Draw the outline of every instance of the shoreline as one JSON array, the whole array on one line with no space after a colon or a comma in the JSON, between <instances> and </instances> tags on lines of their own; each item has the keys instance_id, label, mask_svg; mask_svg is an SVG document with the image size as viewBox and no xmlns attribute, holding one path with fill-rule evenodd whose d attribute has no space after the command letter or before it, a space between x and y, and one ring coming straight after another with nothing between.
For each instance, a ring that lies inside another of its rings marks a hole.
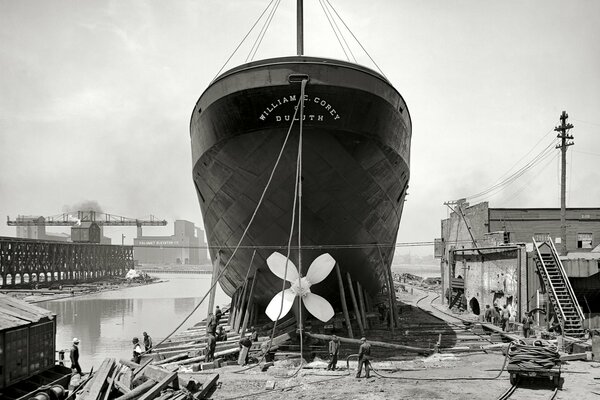
<instances>
[{"instance_id":1,"label":"shoreline","mask_svg":"<svg viewBox=\"0 0 600 400\"><path fill-rule=\"evenodd\" d=\"M48 288L34 289L0 289L0 292L7 295L27 302L33 304L50 301L54 301L63 299L80 297L103 292L125 289L131 287L145 286L157 283L165 282L166 281L152 276L150 279L143 281L135 281L131 282L123 281L116 281L113 279L100 280L93 282L88 282L76 284L68 284L62 285L65 289L52 289Z\"/></svg>"}]
</instances>

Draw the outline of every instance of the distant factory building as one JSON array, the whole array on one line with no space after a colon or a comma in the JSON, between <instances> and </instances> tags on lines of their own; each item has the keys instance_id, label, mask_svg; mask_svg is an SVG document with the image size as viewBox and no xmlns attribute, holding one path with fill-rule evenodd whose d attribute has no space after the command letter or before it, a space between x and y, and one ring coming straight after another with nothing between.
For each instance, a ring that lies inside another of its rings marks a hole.
<instances>
[{"instance_id":1,"label":"distant factory building","mask_svg":"<svg viewBox=\"0 0 600 400\"><path fill-rule=\"evenodd\" d=\"M46 231L45 218L41 216L22 216L20 214L17 218L17 222L30 222L27 224L16 226L16 235L18 238L35 239L40 240L59 241L66 242L70 240L70 236L67 234L48 234Z\"/></svg>"},{"instance_id":2,"label":"distant factory building","mask_svg":"<svg viewBox=\"0 0 600 400\"><path fill-rule=\"evenodd\" d=\"M170 236L141 236L141 229L138 229L138 237L134 239L134 257L135 261L141 264L175 264L202 265L211 264L208 258L204 236L204 232L200 229L195 227L193 222L182 220L176 220L174 224L174 234Z\"/></svg>"}]
</instances>

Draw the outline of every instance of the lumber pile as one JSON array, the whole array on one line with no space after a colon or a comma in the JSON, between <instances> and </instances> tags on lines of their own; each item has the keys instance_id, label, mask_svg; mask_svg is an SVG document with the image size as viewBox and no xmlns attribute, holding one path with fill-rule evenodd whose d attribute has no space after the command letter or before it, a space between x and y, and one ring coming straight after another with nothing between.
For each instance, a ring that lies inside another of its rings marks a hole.
<instances>
[{"instance_id":1,"label":"lumber pile","mask_svg":"<svg viewBox=\"0 0 600 400\"><path fill-rule=\"evenodd\" d=\"M219 374L205 375L201 376L202 382L198 382L197 377L193 379L181 376L175 371L152 365L141 365L125 360L116 361L112 358L105 358L98 371L93 374L83 387L70 396L78 400L180 400L193 398L197 400L201 399L215 387L219 378Z\"/></svg>"}]
</instances>

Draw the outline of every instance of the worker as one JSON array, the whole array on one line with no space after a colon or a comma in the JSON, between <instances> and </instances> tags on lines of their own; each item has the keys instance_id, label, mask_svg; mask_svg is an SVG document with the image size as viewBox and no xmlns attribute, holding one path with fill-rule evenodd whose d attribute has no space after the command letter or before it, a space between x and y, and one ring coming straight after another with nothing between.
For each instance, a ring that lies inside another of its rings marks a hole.
<instances>
[{"instance_id":1,"label":"worker","mask_svg":"<svg viewBox=\"0 0 600 400\"><path fill-rule=\"evenodd\" d=\"M491 309L489 304L487 304L486 307L484 314L484 321L487 322L492 322L492 309Z\"/></svg>"},{"instance_id":2,"label":"worker","mask_svg":"<svg viewBox=\"0 0 600 400\"><path fill-rule=\"evenodd\" d=\"M491 307L491 317L492 321L491 321L494 325L498 325L498 324L500 320L500 313L497 307L494 305L495 306Z\"/></svg>"},{"instance_id":3,"label":"worker","mask_svg":"<svg viewBox=\"0 0 600 400\"><path fill-rule=\"evenodd\" d=\"M224 330L224 326L220 326L218 330L218 332L216 336L216 341L226 341L227 339L227 335Z\"/></svg>"},{"instance_id":4,"label":"worker","mask_svg":"<svg viewBox=\"0 0 600 400\"><path fill-rule=\"evenodd\" d=\"M327 370L330 370L335 371L337 362L340 344L339 338L335 335L333 335L331 340L329 343L329 351L330 361L327 367Z\"/></svg>"},{"instance_id":5,"label":"worker","mask_svg":"<svg viewBox=\"0 0 600 400\"><path fill-rule=\"evenodd\" d=\"M240 355L243 355L245 352L245 357L243 361L243 365L244 365L248 364L249 360L249 351L252 345L252 341L249 336L245 336L239 341Z\"/></svg>"},{"instance_id":6,"label":"worker","mask_svg":"<svg viewBox=\"0 0 600 400\"><path fill-rule=\"evenodd\" d=\"M258 333L254 328L254 326L251 326L250 330L252 333L250 335L250 340L253 342L257 342L258 340Z\"/></svg>"},{"instance_id":7,"label":"worker","mask_svg":"<svg viewBox=\"0 0 600 400\"><path fill-rule=\"evenodd\" d=\"M152 351L152 341L151 337L146 333L148 332L143 332L143 339L145 351L147 353L151 353Z\"/></svg>"},{"instance_id":8,"label":"worker","mask_svg":"<svg viewBox=\"0 0 600 400\"><path fill-rule=\"evenodd\" d=\"M136 336L132 339L133 347L133 356L132 361L135 363L140 364L141 360L142 350L140 345L139 340Z\"/></svg>"},{"instance_id":9,"label":"worker","mask_svg":"<svg viewBox=\"0 0 600 400\"><path fill-rule=\"evenodd\" d=\"M510 317L510 312L506 305L504 305L502 310L501 317L501 326L503 331L507 331L508 322Z\"/></svg>"},{"instance_id":10,"label":"worker","mask_svg":"<svg viewBox=\"0 0 600 400\"><path fill-rule=\"evenodd\" d=\"M523 334L524 338L528 338L533 321L533 320L530 314L526 314L523 319L522 322L522 326Z\"/></svg>"},{"instance_id":11,"label":"worker","mask_svg":"<svg viewBox=\"0 0 600 400\"><path fill-rule=\"evenodd\" d=\"M211 333L207 333L207 354L204 361L209 362L214 361L214 355L216 347L216 336Z\"/></svg>"},{"instance_id":12,"label":"worker","mask_svg":"<svg viewBox=\"0 0 600 400\"><path fill-rule=\"evenodd\" d=\"M216 335L217 324L215 315L211 312L208 316L207 318L206 327L206 332L208 333L212 333L213 336L217 336Z\"/></svg>"},{"instance_id":13,"label":"worker","mask_svg":"<svg viewBox=\"0 0 600 400\"><path fill-rule=\"evenodd\" d=\"M261 345L261 354L263 355L264 359L265 362L269 362L274 361L274 358L275 352L273 351L272 342L270 339L264 341Z\"/></svg>"},{"instance_id":14,"label":"worker","mask_svg":"<svg viewBox=\"0 0 600 400\"><path fill-rule=\"evenodd\" d=\"M216 323L218 324L222 316L222 312L219 306L216 306L215 315Z\"/></svg>"},{"instance_id":15,"label":"worker","mask_svg":"<svg viewBox=\"0 0 600 400\"><path fill-rule=\"evenodd\" d=\"M79 363L79 350L78 346L80 342L78 338L73 338L72 343L73 344L70 352L71 368L75 373L75 371L81 376L83 375L82 370Z\"/></svg>"},{"instance_id":16,"label":"worker","mask_svg":"<svg viewBox=\"0 0 600 400\"><path fill-rule=\"evenodd\" d=\"M370 359L371 345L367 341L365 337L362 337L361 340L362 344L359 348L358 359L358 369L356 374L356 378L360 378L361 373L363 364L365 367L365 377L368 378L370 377L370 366L371 368Z\"/></svg>"}]
</instances>

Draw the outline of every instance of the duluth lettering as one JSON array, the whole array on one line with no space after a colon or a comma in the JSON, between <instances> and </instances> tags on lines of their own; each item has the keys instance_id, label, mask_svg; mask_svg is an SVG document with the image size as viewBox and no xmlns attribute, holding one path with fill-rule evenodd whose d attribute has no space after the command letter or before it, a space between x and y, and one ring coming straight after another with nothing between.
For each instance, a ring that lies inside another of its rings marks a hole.
<instances>
[{"instance_id":1,"label":"duluth lettering","mask_svg":"<svg viewBox=\"0 0 600 400\"><path fill-rule=\"evenodd\" d=\"M340 119L340 116L330 103L325 100L318 97L310 98L306 94L304 98L305 106L305 113L303 116L303 121L324 121L325 116L330 115L335 120ZM259 117L259 120L266 121L268 116L273 113L278 107L282 106L286 103L290 103L295 104L293 110L297 109L297 95L288 95L290 96L283 97L274 101L268 106L263 111ZM275 121L279 122L282 121L291 121L293 113L289 114L274 114ZM324 114L310 113L313 104L314 104L321 108L321 112ZM299 121L299 113L294 120ZM285 108L289 110L289 106Z\"/></svg>"}]
</instances>

